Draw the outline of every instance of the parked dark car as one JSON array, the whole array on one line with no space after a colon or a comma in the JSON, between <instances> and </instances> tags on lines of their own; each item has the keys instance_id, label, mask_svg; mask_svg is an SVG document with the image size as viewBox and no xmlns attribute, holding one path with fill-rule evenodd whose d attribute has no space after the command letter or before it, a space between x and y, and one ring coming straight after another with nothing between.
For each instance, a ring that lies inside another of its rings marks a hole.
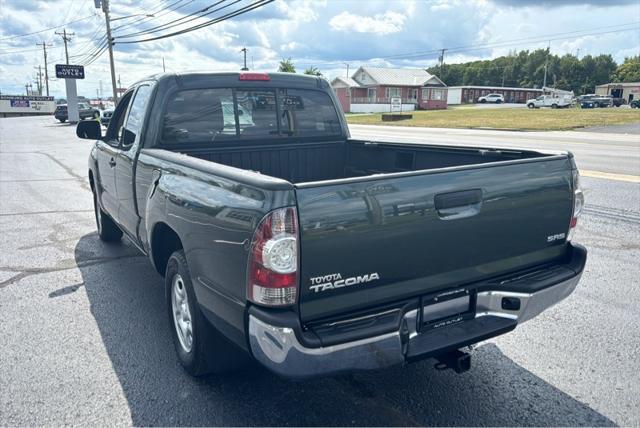
<instances>
[{"instance_id":1,"label":"parked dark car","mask_svg":"<svg viewBox=\"0 0 640 428\"><path fill-rule=\"evenodd\" d=\"M324 78L284 73L181 73L145 79L133 85L120 99L104 137L98 121L79 122L76 133L80 137L97 140L89 156L88 179L93 195L98 234L103 241L118 241L125 234L164 277L167 312L178 360L193 375L229 370L249 356L274 372L287 377L308 377L360 370L372 370L432 357L458 372L469 369L468 345L508 332L573 293L586 264L587 249L571 241L584 202L572 153L353 140L335 94Z\"/></svg>"},{"instance_id":2,"label":"parked dark car","mask_svg":"<svg viewBox=\"0 0 640 428\"><path fill-rule=\"evenodd\" d=\"M92 118L96 119L100 117L100 111L94 108L87 104L83 103L78 103L78 109L80 120ZM67 104L59 104L56 108L54 113L54 117L62 123L68 120L68 108Z\"/></svg>"},{"instance_id":3,"label":"parked dark car","mask_svg":"<svg viewBox=\"0 0 640 428\"><path fill-rule=\"evenodd\" d=\"M100 117L100 120L103 126L107 127L109 125L111 118L113 114L113 110L111 109L106 109L108 110L103 110Z\"/></svg>"},{"instance_id":4,"label":"parked dark car","mask_svg":"<svg viewBox=\"0 0 640 428\"><path fill-rule=\"evenodd\" d=\"M624 98L618 97L611 97L612 101L612 105L615 107L619 107L626 104L626 100Z\"/></svg>"},{"instance_id":5,"label":"parked dark car","mask_svg":"<svg viewBox=\"0 0 640 428\"><path fill-rule=\"evenodd\" d=\"M581 108L594 108L609 107L613 105L613 98L609 96L604 96L593 94L588 94L577 97L578 102Z\"/></svg>"},{"instance_id":6,"label":"parked dark car","mask_svg":"<svg viewBox=\"0 0 640 428\"><path fill-rule=\"evenodd\" d=\"M631 108L640 108L640 100L633 100L629 103Z\"/></svg>"}]
</instances>

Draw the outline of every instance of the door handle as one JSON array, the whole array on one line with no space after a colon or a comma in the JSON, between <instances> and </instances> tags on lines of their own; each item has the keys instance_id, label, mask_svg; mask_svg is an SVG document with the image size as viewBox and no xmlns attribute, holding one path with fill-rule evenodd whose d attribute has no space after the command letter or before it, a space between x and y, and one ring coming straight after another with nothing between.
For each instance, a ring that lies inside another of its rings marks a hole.
<instances>
[{"instance_id":1,"label":"door handle","mask_svg":"<svg viewBox=\"0 0 640 428\"><path fill-rule=\"evenodd\" d=\"M109 161L109 165L112 167L115 167L116 166L116 162L114 158L112 157Z\"/></svg>"},{"instance_id":2,"label":"door handle","mask_svg":"<svg viewBox=\"0 0 640 428\"><path fill-rule=\"evenodd\" d=\"M434 204L440 218L444 220L451 220L465 218L473 216L479 213L482 205L482 189L474 189L472 190L461 191L435 195Z\"/></svg>"}]
</instances>

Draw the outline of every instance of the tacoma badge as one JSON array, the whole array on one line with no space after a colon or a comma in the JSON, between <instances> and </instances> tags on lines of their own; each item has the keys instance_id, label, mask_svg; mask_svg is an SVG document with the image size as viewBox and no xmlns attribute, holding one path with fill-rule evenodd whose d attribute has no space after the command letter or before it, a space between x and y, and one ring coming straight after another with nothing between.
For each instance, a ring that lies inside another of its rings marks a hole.
<instances>
[{"instance_id":1,"label":"tacoma badge","mask_svg":"<svg viewBox=\"0 0 640 428\"><path fill-rule=\"evenodd\" d=\"M310 278L311 284L310 289L317 293L318 292L340 288L353 285L365 283L380 279L379 274L375 273L366 274L361 276L350 277L343 279L340 273L332 274Z\"/></svg>"}]
</instances>

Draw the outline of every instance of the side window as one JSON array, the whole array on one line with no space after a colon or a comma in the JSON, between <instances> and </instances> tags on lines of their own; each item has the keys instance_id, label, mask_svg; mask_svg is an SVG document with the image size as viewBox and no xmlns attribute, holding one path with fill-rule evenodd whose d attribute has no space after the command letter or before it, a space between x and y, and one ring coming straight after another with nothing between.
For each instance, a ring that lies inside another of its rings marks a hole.
<instances>
[{"instance_id":1,"label":"side window","mask_svg":"<svg viewBox=\"0 0 640 428\"><path fill-rule=\"evenodd\" d=\"M131 98L132 92L130 92L123 95L123 96L119 101L112 116L107 132L106 139L107 143L113 146L118 146L120 142L123 129L124 121Z\"/></svg>"},{"instance_id":2,"label":"side window","mask_svg":"<svg viewBox=\"0 0 640 428\"><path fill-rule=\"evenodd\" d=\"M133 144L142 127L144 117L151 92L151 86L147 85L141 85L137 90L134 96L128 115L125 127L120 139L123 148L127 149Z\"/></svg>"}]
</instances>

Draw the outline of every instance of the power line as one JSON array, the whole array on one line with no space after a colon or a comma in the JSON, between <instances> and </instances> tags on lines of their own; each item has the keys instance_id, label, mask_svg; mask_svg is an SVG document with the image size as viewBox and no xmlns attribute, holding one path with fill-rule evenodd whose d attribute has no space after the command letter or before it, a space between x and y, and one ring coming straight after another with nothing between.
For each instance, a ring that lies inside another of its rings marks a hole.
<instances>
[{"instance_id":1,"label":"power line","mask_svg":"<svg viewBox=\"0 0 640 428\"><path fill-rule=\"evenodd\" d=\"M273 2L275 0L259 0L254 3L222 16L192 27L164 35L151 38L131 41L117 42L122 44L139 43L158 40L183 34L213 25L215 24L249 12L253 10Z\"/></svg>"},{"instance_id":2,"label":"power line","mask_svg":"<svg viewBox=\"0 0 640 428\"><path fill-rule=\"evenodd\" d=\"M47 28L33 32L12 36L0 38L0 41L15 39L16 38L29 36L61 28L67 25L87 19L92 17L96 15L95 12L94 14L81 18L58 25L53 27Z\"/></svg>"},{"instance_id":3,"label":"power line","mask_svg":"<svg viewBox=\"0 0 640 428\"><path fill-rule=\"evenodd\" d=\"M0 55L11 54L17 54L29 52L40 51L42 50L40 48L36 48L34 49L26 49L22 50L8 51L0 52Z\"/></svg>"},{"instance_id":4,"label":"power line","mask_svg":"<svg viewBox=\"0 0 640 428\"><path fill-rule=\"evenodd\" d=\"M112 31L116 31L128 27L130 27L144 21L155 19L159 18L177 10L181 9L189 4L190 4L197 0L191 0L175 8L171 9L175 5L187 0L178 0L162 8L149 13L155 16L147 16L141 17L135 20L119 26L114 28ZM164 11L164 13L159 13Z\"/></svg>"},{"instance_id":5,"label":"power line","mask_svg":"<svg viewBox=\"0 0 640 428\"><path fill-rule=\"evenodd\" d=\"M446 52L464 52L480 50L489 48L506 47L516 45L527 45L560 40L575 39L580 37L618 33L629 31L637 31L640 27L634 27L608 31L586 33L590 30L579 30L568 32L534 36L497 42L446 48ZM414 59L431 55L441 54L442 49L433 49L433 50L391 55L387 56L355 59L350 59L350 61L356 61L365 62L374 59L386 60L389 59ZM325 62L319 61L304 62L298 64L322 64L326 65L333 64L338 65L342 64L345 60L338 60ZM640 21L630 23L594 28L608 28L633 25L639 25ZM573 36L561 37L549 37L564 34L574 34Z\"/></svg>"},{"instance_id":6,"label":"power line","mask_svg":"<svg viewBox=\"0 0 640 428\"><path fill-rule=\"evenodd\" d=\"M130 38L138 35L149 34L188 23L201 17L209 15L227 7L237 3L243 0L237 0L220 8L210 11L208 10L228 0L219 0L206 7L189 14L182 17L154 27L136 32L118 36L116 38ZM180 21L185 21L183 22L177 23Z\"/></svg>"}]
</instances>

